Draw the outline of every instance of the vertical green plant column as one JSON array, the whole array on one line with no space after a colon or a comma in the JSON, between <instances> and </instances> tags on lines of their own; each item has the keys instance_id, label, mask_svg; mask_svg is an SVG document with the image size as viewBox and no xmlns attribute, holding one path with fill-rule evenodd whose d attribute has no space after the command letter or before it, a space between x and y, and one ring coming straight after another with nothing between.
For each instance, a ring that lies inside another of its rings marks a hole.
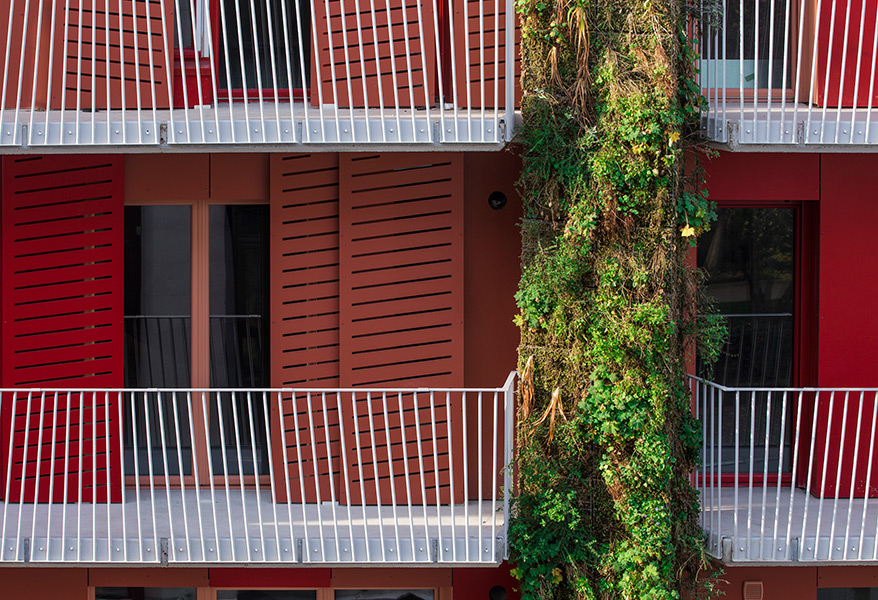
<instances>
[{"instance_id":1,"label":"vertical green plant column","mask_svg":"<svg viewBox=\"0 0 878 600\"><path fill-rule=\"evenodd\" d=\"M684 155L696 132L700 98L694 78L694 53L684 33L686 18L681 0L517 0L522 29L522 102L524 168L520 183L525 205L523 227L523 274L517 297L522 338L519 369L522 374L518 450L518 496L510 529L512 554L524 599L579 598L669 599L690 597L710 587L698 573L705 566L696 495L689 483L700 445L700 430L692 415L684 361L696 327L693 276L685 264L692 241L714 218L713 208L697 183L684 177Z\"/></svg>"}]
</instances>

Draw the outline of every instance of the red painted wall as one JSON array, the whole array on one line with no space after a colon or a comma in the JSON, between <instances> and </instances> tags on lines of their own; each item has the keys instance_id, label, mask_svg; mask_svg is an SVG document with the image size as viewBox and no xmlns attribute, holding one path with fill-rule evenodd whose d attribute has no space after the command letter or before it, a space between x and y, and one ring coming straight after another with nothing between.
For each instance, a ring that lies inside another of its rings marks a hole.
<instances>
[{"instance_id":1,"label":"red painted wall","mask_svg":"<svg viewBox=\"0 0 878 600\"><path fill-rule=\"evenodd\" d=\"M785 599L806 600L816 600L817 593L818 567L771 567L728 567L719 579L719 589L725 594L721 597L727 600L743 600L743 583L749 581L761 581L763 585L763 600L781 600ZM849 572L861 567L847 567Z\"/></svg>"}]
</instances>

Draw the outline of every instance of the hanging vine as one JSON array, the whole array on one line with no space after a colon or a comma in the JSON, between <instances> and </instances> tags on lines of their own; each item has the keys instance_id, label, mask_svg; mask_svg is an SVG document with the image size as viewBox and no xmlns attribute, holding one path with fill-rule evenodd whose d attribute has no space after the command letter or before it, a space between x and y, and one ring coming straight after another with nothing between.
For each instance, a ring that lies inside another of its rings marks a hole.
<instances>
[{"instance_id":1,"label":"hanging vine","mask_svg":"<svg viewBox=\"0 0 878 600\"><path fill-rule=\"evenodd\" d=\"M523 173L519 183L524 201L522 278L516 298L519 305L521 394L519 422L518 497L509 535L513 558L524 599L577 598L671 599L691 596L710 587L697 520L697 499L689 481L700 447L700 430L691 413L685 366L692 339L698 339L702 357L717 353L724 326L714 318L697 318L694 275L685 264L690 243L716 217L694 167L684 173L684 157L696 136L700 94L694 78L695 53L685 34L686 12L680 0L517 0L522 30L522 119Z\"/></svg>"}]
</instances>

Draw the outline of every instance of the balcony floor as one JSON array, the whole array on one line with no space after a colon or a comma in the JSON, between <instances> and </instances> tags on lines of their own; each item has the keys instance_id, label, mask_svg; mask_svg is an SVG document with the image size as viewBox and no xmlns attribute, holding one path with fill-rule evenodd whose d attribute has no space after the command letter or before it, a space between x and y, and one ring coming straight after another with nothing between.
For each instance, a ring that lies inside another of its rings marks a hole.
<instances>
[{"instance_id":1,"label":"balcony floor","mask_svg":"<svg viewBox=\"0 0 878 600\"><path fill-rule=\"evenodd\" d=\"M42 151L75 147L82 152L88 149L143 152L173 149L190 152L201 147L212 149L225 146L231 151L249 148L267 150L277 147L306 147L323 148L354 143L377 147L405 146L408 150L422 147L426 150L464 148L500 149L505 144L506 114L504 110L453 108L407 109L379 108L338 109L334 106L315 107L299 102L252 101L175 110L130 109L92 112L64 110L20 110L8 109L0 112L0 150L17 151L38 148Z\"/></svg>"},{"instance_id":2,"label":"balcony floor","mask_svg":"<svg viewBox=\"0 0 878 600\"><path fill-rule=\"evenodd\" d=\"M825 108L800 102L773 100L770 105L765 99L757 102L719 99L711 97L709 101L709 109L702 114L702 134L712 141L729 144L731 148L764 145L780 145L791 148L808 149L856 149L859 153L874 145L878 151L878 105L870 112L867 107L857 108Z\"/></svg>"},{"instance_id":3,"label":"balcony floor","mask_svg":"<svg viewBox=\"0 0 878 600\"><path fill-rule=\"evenodd\" d=\"M749 485L737 488L737 503L733 486L702 490L702 527L708 535L708 548L710 553L728 562L788 563L792 561L817 563L836 562L878 563L878 547L875 542L878 529L878 498L864 499L818 498L799 488L783 487L779 489L773 486L752 488L752 503L749 499L751 491Z\"/></svg>"},{"instance_id":4,"label":"balcony floor","mask_svg":"<svg viewBox=\"0 0 878 600\"><path fill-rule=\"evenodd\" d=\"M139 499L135 490L128 489L123 504L0 504L0 527L5 533L0 562L97 563L165 563L172 564L249 563L287 565L291 563L499 563L505 552L502 501L437 506L345 506L338 503L306 504L272 503L269 491L241 490L170 490L141 490Z\"/></svg>"}]
</instances>

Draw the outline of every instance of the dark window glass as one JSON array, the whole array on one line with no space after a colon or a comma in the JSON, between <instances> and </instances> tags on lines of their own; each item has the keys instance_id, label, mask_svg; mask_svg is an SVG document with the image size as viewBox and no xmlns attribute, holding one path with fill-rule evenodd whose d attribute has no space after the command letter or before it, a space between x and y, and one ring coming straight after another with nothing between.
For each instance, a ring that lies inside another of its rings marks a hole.
<instances>
[{"instance_id":1,"label":"dark window glass","mask_svg":"<svg viewBox=\"0 0 878 600\"><path fill-rule=\"evenodd\" d=\"M242 206L210 206L210 381L213 388L266 388L268 380L268 206L264 205ZM263 394L229 393L216 393L210 408L210 422L214 469L217 474L268 474L267 440ZM221 449L223 437L227 451L224 462ZM237 448L239 444L241 449L239 465Z\"/></svg>"},{"instance_id":2,"label":"dark window glass","mask_svg":"<svg viewBox=\"0 0 878 600\"><path fill-rule=\"evenodd\" d=\"M817 600L878 600L878 588L826 588L817 590Z\"/></svg>"},{"instance_id":3,"label":"dark window glass","mask_svg":"<svg viewBox=\"0 0 878 600\"><path fill-rule=\"evenodd\" d=\"M125 387L136 388L185 388L190 385L191 293L191 247L190 208L186 206L127 206L125 210ZM181 429L179 441L174 428L174 399L171 393L126 393L125 406L125 459L127 472L135 473L134 457L137 457L136 473L164 475L162 447L164 446L170 474L179 475L181 461L186 475L191 468L188 412L184 395L178 398L176 404L177 421Z\"/></svg>"},{"instance_id":4,"label":"dark window glass","mask_svg":"<svg viewBox=\"0 0 878 600\"><path fill-rule=\"evenodd\" d=\"M316 600L316 591L312 590L217 590L217 600Z\"/></svg>"},{"instance_id":5,"label":"dark window glass","mask_svg":"<svg viewBox=\"0 0 878 600\"><path fill-rule=\"evenodd\" d=\"M335 600L433 600L434 596L433 590L336 590L335 595Z\"/></svg>"},{"instance_id":6,"label":"dark window glass","mask_svg":"<svg viewBox=\"0 0 878 600\"><path fill-rule=\"evenodd\" d=\"M219 19L220 38L217 50L220 64L219 83L220 89L256 89L258 85L257 72L261 76L262 89L273 89L275 80L278 89L301 89L308 86L307 68L310 63L310 3L293 0L262 0L256 3L233 0L220 0L223 9L214 18ZM254 44L254 27L257 35L258 44ZM272 57L271 44L273 40L274 50ZM289 50L289 62L287 62L287 46ZM300 35L303 48L299 44ZM301 72L304 63L305 73Z\"/></svg>"},{"instance_id":7,"label":"dark window glass","mask_svg":"<svg viewBox=\"0 0 878 600\"><path fill-rule=\"evenodd\" d=\"M795 212L791 209L768 208L720 208L715 226L698 242L698 266L704 270L706 291L727 321L729 336L715 365L698 364L699 374L725 386L736 387L787 387L793 384L794 262ZM760 392L745 392L736 415L734 393L724 396L722 418L713 420L716 429L722 421L722 431L707 432L722 440L722 461L725 472L733 472L736 450L742 472L748 472L751 464L763 465L767 449L769 473L791 470L791 431L793 402L787 402L787 415L781 409L783 395ZM768 447L763 443L756 444L751 457L749 439L765 440L768 433Z\"/></svg>"},{"instance_id":8,"label":"dark window glass","mask_svg":"<svg viewBox=\"0 0 878 600\"><path fill-rule=\"evenodd\" d=\"M713 228L698 241L698 266L706 272L706 292L715 300L720 313L727 318L730 333L728 342L714 368L712 379L724 385L770 387L792 385L793 347L793 314L795 298L794 275L794 213L792 209L720 208Z\"/></svg>"},{"instance_id":9,"label":"dark window glass","mask_svg":"<svg viewBox=\"0 0 878 600\"><path fill-rule=\"evenodd\" d=\"M191 254L190 211L188 206L127 206L125 210L125 376L125 387L188 387L190 382Z\"/></svg>"},{"instance_id":10,"label":"dark window glass","mask_svg":"<svg viewBox=\"0 0 878 600\"><path fill-rule=\"evenodd\" d=\"M95 587L95 600L195 600L197 591L193 588L152 588L130 587Z\"/></svg>"}]
</instances>

